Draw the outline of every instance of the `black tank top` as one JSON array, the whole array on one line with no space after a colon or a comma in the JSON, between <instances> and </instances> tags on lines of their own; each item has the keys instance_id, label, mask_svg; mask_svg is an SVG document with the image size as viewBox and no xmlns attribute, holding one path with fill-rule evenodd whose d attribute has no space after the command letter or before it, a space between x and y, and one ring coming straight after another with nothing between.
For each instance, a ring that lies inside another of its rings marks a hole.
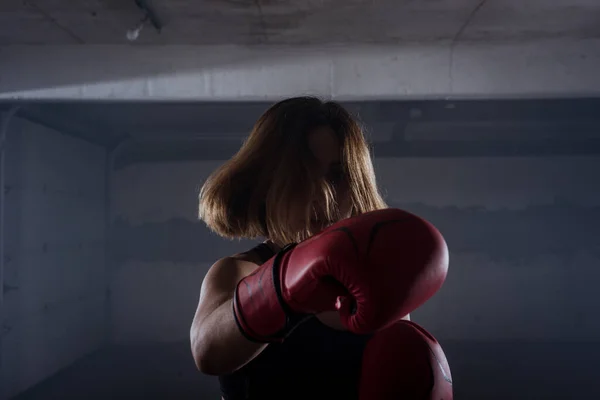
<instances>
[{"instance_id":1,"label":"black tank top","mask_svg":"<svg viewBox=\"0 0 600 400\"><path fill-rule=\"evenodd\" d=\"M219 377L222 394L225 400L264 400L279 399L284 400L301 399L305 400L332 399L356 400L363 349L370 336L363 336L333 329L321 323L317 318L313 317L299 326L281 343L269 344L266 349L244 367L232 373ZM273 251L264 243L253 249L264 263L274 255Z\"/></svg>"}]
</instances>

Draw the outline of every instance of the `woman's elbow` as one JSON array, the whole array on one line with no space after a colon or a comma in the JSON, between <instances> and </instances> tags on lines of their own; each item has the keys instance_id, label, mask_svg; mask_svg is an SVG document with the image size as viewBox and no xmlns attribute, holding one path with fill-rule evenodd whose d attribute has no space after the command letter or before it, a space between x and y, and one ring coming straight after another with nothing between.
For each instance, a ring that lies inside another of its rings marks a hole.
<instances>
[{"instance_id":1,"label":"woman's elbow","mask_svg":"<svg viewBox=\"0 0 600 400\"><path fill-rule=\"evenodd\" d=\"M208 375L218 376L223 374L217 363L211 358L202 353L195 352L193 355L196 367L201 373Z\"/></svg>"},{"instance_id":2,"label":"woman's elbow","mask_svg":"<svg viewBox=\"0 0 600 400\"><path fill-rule=\"evenodd\" d=\"M210 351L209 346L203 345L201 339L195 338L193 334L191 338L192 350L192 355L197 369L204 374L209 375L214 375L216 376L224 374L218 362L218 358L212 355L214 352Z\"/></svg>"},{"instance_id":3,"label":"woman's elbow","mask_svg":"<svg viewBox=\"0 0 600 400\"><path fill-rule=\"evenodd\" d=\"M223 375L229 373L234 369L229 364L227 354L223 354L223 346L220 346L218 341L211 340L211 335L204 335L202 329L195 330L193 328L190 335L191 343L191 351L197 369L203 374L217 376Z\"/></svg>"}]
</instances>

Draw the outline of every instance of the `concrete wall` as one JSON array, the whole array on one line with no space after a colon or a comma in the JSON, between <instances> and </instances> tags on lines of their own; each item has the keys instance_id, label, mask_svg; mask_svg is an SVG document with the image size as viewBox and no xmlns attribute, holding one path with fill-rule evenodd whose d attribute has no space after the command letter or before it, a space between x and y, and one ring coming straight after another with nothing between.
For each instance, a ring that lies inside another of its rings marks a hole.
<instances>
[{"instance_id":1,"label":"concrete wall","mask_svg":"<svg viewBox=\"0 0 600 400\"><path fill-rule=\"evenodd\" d=\"M478 399L498 399L569 398L600 395L589 379L594 370L593 359L600 354L597 338L600 334L600 323L595 315L600 295L593 295L594 283L599 277L600 231L596 223L600 216L600 189L596 183L600 157L511 158L462 158L375 159L379 182L390 205L411 210L431 220L445 234L451 250L451 270L446 284L436 296L413 315L413 319L430 330L444 345L453 369L457 398ZM219 163L215 161L132 165L115 173L113 185L113 246L114 268L111 272L112 338L115 343L147 345L143 353L161 354L160 350L181 341L181 349L187 348L189 325L195 308L201 281L209 265L217 258L250 247L250 242L230 242L211 235L196 219L197 191L203 180ZM202 385L201 392L217 396L217 385L214 379L194 375L191 356L183 354L180 361L162 369L183 385ZM186 371L186 383L174 375Z\"/></svg>"},{"instance_id":2,"label":"concrete wall","mask_svg":"<svg viewBox=\"0 0 600 400\"><path fill-rule=\"evenodd\" d=\"M19 118L14 118L9 127L6 154L5 216L6 252L4 304L1 337L1 398L7 398L32 386L107 342L107 297L105 271L105 153L103 149Z\"/></svg>"},{"instance_id":3,"label":"concrete wall","mask_svg":"<svg viewBox=\"0 0 600 400\"><path fill-rule=\"evenodd\" d=\"M197 219L197 196L200 185L220 162L192 162L188 163L140 164L116 171L112 180L112 232L110 236L113 262L110 274L112 341L117 344L132 344L165 343L189 340L189 327L198 301L199 289L204 275L214 260L226 255L249 248L252 244L248 241L230 242L212 235Z\"/></svg>"}]
</instances>

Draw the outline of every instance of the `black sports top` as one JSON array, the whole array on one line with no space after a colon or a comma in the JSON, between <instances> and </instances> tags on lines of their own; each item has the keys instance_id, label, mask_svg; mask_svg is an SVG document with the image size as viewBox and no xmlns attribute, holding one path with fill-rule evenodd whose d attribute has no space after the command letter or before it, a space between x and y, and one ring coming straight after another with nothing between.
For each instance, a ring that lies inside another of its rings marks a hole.
<instances>
[{"instance_id":1,"label":"black sports top","mask_svg":"<svg viewBox=\"0 0 600 400\"><path fill-rule=\"evenodd\" d=\"M301 399L305 400L330 399L352 400L357 398L357 390L363 349L369 337L332 329L313 317L299 326L281 343L269 344L266 349L244 367L232 373L219 377L222 394L225 400L264 400L279 399L284 400ZM271 258L275 253L265 244L261 244L252 249L260 258L262 263Z\"/></svg>"}]
</instances>

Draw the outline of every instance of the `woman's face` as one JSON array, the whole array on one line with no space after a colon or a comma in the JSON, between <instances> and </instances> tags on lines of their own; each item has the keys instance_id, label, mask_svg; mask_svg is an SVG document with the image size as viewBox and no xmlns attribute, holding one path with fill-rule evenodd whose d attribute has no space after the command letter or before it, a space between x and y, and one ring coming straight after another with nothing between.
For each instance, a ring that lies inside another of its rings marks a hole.
<instances>
[{"instance_id":1,"label":"woman's face","mask_svg":"<svg viewBox=\"0 0 600 400\"><path fill-rule=\"evenodd\" d=\"M350 217L351 206L348 188L340 158L341 152L339 141L334 131L329 127L320 127L311 132L308 137L309 148L318 161L323 175L332 185L335 190L335 199L339 205L340 213L343 218ZM323 228L329 223L335 221L325 221L323 216L317 215L313 223L316 228ZM317 205L316 210L323 210L322 206Z\"/></svg>"}]
</instances>

